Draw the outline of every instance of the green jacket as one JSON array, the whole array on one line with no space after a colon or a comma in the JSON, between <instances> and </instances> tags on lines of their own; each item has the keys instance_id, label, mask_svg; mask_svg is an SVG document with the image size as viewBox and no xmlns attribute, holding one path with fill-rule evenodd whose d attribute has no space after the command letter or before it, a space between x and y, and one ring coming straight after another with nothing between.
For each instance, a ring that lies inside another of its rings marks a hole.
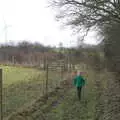
<instances>
[{"instance_id":1,"label":"green jacket","mask_svg":"<svg viewBox=\"0 0 120 120\"><path fill-rule=\"evenodd\" d=\"M80 76L76 76L73 80L75 81L73 81L75 86L77 87L81 87L85 85L85 80L82 76L78 75Z\"/></svg>"}]
</instances>

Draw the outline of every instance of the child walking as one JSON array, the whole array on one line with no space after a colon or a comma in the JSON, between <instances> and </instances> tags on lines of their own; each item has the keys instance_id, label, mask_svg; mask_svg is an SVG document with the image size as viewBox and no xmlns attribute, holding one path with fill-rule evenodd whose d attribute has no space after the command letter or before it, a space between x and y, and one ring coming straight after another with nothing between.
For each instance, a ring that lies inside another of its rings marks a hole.
<instances>
[{"instance_id":1,"label":"child walking","mask_svg":"<svg viewBox=\"0 0 120 120\"><path fill-rule=\"evenodd\" d=\"M74 85L75 87L76 85L77 90L77 94L80 101L81 99L81 95L82 89L85 84L85 80L82 75L82 72L79 72L75 71L74 75L75 73L75 75L73 79Z\"/></svg>"}]
</instances>

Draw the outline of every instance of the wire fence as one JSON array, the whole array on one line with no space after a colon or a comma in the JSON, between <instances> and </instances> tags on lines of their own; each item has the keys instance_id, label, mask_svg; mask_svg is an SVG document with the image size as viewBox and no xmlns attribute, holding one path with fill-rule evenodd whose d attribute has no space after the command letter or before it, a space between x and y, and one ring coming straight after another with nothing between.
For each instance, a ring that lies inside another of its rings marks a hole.
<instances>
[{"instance_id":1,"label":"wire fence","mask_svg":"<svg viewBox=\"0 0 120 120\"><path fill-rule=\"evenodd\" d=\"M39 70L39 74L36 76L34 76L27 81L25 79L20 81L18 84L14 84L14 83L6 87L5 85L1 82L5 80L4 79L2 76L2 69L0 70L1 80L0 78L1 84L0 82L1 87L0 92L1 98L0 105L1 110L0 112L1 120L3 120L3 116L4 118L10 115L11 113L16 112L16 111L24 106L28 106L34 101L38 99L42 96L46 96L46 99L48 94L48 93L53 91L57 88L60 88L61 86L62 81L67 80L71 70L66 69L66 65L69 68L70 65L67 65L63 62L65 61L58 61L50 64L46 64L46 69L44 70ZM70 76L69 79L71 78ZM70 68L72 68L71 66ZM18 73L19 75L19 72Z\"/></svg>"}]
</instances>

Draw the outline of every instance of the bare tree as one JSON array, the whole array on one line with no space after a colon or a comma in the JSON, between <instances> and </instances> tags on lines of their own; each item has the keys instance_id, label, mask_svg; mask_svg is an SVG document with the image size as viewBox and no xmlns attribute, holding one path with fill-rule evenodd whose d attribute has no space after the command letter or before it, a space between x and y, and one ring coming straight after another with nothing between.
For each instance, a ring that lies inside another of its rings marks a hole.
<instances>
[{"instance_id":1,"label":"bare tree","mask_svg":"<svg viewBox=\"0 0 120 120\"><path fill-rule=\"evenodd\" d=\"M85 29L83 30L87 31L92 27L97 27L101 25L110 24L111 22L115 22L120 23L120 1L118 0L52 0L51 2L54 7L59 9L59 14L58 12L57 18L60 19L64 20L66 24L71 26L79 31Z\"/></svg>"}]
</instances>

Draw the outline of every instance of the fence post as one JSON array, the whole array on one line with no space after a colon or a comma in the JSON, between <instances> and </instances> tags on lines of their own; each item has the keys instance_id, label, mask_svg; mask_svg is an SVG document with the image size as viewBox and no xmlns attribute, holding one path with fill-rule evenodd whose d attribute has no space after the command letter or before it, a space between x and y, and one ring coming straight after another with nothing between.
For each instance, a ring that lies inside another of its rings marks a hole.
<instances>
[{"instance_id":1,"label":"fence post","mask_svg":"<svg viewBox=\"0 0 120 120\"><path fill-rule=\"evenodd\" d=\"M46 95L48 99L48 63L46 66Z\"/></svg>"},{"instance_id":2,"label":"fence post","mask_svg":"<svg viewBox=\"0 0 120 120\"><path fill-rule=\"evenodd\" d=\"M63 66L61 64L61 82L63 79Z\"/></svg>"},{"instance_id":3,"label":"fence post","mask_svg":"<svg viewBox=\"0 0 120 120\"><path fill-rule=\"evenodd\" d=\"M44 83L45 79L44 79L43 78L42 85L43 83L42 87L43 97L44 95L44 90L45 92ZM45 78L45 75L44 77Z\"/></svg>"},{"instance_id":4,"label":"fence post","mask_svg":"<svg viewBox=\"0 0 120 120\"><path fill-rule=\"evenodd\" d=\"M3 120L3 106L2 103L3 105L2 101L3 103L2 96L2 69L0 69L0 117L1 119L0 120Z\"/></svg>"}]
</instances>

